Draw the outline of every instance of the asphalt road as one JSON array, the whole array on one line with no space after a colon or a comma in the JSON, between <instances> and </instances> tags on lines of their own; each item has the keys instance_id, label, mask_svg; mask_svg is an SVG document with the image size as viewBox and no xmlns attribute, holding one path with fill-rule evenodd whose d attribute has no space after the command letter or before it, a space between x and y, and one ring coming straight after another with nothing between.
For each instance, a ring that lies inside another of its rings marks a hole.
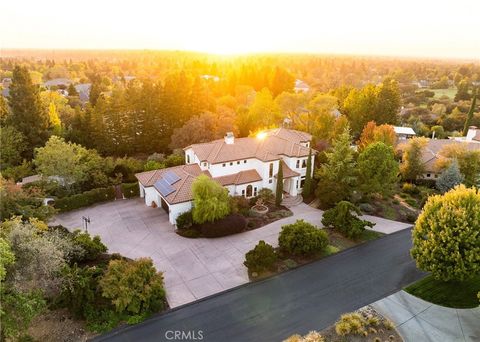
<instances>
[{"instance_id":1,"label":"asphalt road","mask_svg":"<svg viewBox=\"0 0 480 342\"><path fill-rule=\"evenodd\" d=\"M409 254L411 246L411 230L407 229L341 252L335 255L257 283L250 283L178 308L152 318L138 325L118 329L97 338L98 341L209 341L229 342L240 341L274 341L278 342L295 333L304 334L312 330L320 330L334 323L342 313L349 312L376 301L399 290L406 285L422 278L424 274L417 270Z\"/></svg>"}]
</instances>

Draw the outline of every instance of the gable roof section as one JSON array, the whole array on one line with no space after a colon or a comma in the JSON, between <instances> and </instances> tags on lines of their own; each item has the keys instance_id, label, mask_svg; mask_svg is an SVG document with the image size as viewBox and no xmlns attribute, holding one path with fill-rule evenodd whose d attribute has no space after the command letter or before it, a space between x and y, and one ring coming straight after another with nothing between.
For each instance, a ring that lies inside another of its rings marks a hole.
<instances>
[{"instance_id":1,"label":"gable roof section","mask_svg":"<svg viewBox=\"0 0 480 342\"><path fill-rule=\"evenodd\" d=\"M262 180L261 176L258 173L255 169L249 169L251 170L242 171L234 174L213 178L223 186L230 185L237 185L256 182Z\"/></svg>"},{"instance_id":2,"label":"gable roof section","mask_svg":"<svg viewBox=\"0 0 480 342\"><path fill-rule=\"evenodd\" d=\"M300 175L298 172L294 171L290 168L289 168L287 164L282 160L282 167L283 177L284 179L298 176ZM277 178L278 174L274 176Z\"/></svg>"},{"instance_id":3,"label":"gable roof section","mask_svg":"<svg viewBox=\"0 0 480 342\"><path fill-rule=\"evenodd\" d=\"M175 190L164 198L169 204L173 204L191 201L193 197L191 189L193 181L201 174L205 174L210 177L212 177L208 171L202 171L198 164L192 164L190 165L183 165L169 168L150 171L139 173L135 175L139 182L145 187L149 187L154 186L156 182L162 178L167 172L171 172L179 177L180 179L170 186Z\"/></svg>"},{"instance_id":4,"label":"gable roof section","mask_svg":"<svg viewBox=\"0 0 480 342\"><path fill-rule=\"evenodd\" d=\"M309 148L302 145L300 143L310 141L311 135L307 133L282 128L267 131L267 136L263 139L259 139L254 137L236 138L233 144L227 144L221 139L206 143L194 144L184 149L192 148L196 156L202 161L207 161L212 164L215 164L239 160L255 158L265 162L279 160L281 155L292 157L301 157L308 156L309 152Z\"/></svg>"}]
</instances>

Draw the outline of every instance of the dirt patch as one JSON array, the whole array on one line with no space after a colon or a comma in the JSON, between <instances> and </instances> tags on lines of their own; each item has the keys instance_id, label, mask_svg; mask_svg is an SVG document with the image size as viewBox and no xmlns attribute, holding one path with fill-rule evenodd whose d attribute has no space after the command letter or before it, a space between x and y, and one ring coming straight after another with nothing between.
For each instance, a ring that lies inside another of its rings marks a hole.
<instances>
[{"instance_id":1,"label":"dirt patch","mask_svg":"<svg viewBox=\"0 0 480 342\"><path fill-rule=\"evenodd\" d=\"M28 334L36 341L49 342L75 342L86 341L94 337L97 334L87 331L84 321L75 319L69 312L67 309L59 309L55 310L49 310L35 318L28 330Z\"/></svg>"}]
</instances>

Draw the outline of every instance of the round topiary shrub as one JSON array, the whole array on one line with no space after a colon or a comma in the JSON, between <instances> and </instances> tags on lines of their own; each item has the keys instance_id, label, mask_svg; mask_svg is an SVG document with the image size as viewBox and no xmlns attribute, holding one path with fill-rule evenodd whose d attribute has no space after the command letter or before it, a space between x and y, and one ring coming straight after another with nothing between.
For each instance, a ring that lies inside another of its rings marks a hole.
<instances>
[{"instance_id":1,"label":"round topiary shrub","mask_svg":"<svg viewBox=\"0 0 480 342\"><path fill-rule=\"evenodd\" d=\"M277 260L277 256L273 247L262 240L255 246L255 248L246 253L244 265L247 267L250 272L260 272L271 269L276 261Z\"/></svg>"},{"instance_id":2,"label":"round topiary shrub","mask_svg":"<svg viewBox=\"0 0 480 342\"><path fill-rule=\"evenodd\" d=\"M311 255L319 253L325 250L328 244L328 236L325 231L303 220L297 220L295 223L283 226L279 236L279 245L282 250L283 251L289 254L296 255Z\"/></svg>"}]
</instances>

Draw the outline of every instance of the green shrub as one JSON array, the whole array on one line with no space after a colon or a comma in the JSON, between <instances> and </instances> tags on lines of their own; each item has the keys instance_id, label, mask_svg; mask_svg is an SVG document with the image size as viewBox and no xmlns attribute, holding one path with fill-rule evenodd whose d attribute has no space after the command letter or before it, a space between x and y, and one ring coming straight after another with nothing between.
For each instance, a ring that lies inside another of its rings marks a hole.
<instances>
[{"instance_id":1,"label":"green shrub","mask_svg":"<svg viewBox=\"0 0 480 342\"><path fill-rule=\"evenodd\" d=\"M255 248L246 253L244 265L248 268L250 272L260 272L271 269L277 260L277 256L273 247L261 239L258 244L255 247Z\"/></svg>"},{"instance_id":2,"label":"green shrub","mask_svg":"<svg viewBox=\"0 0 480 342\"><path fill-rule=\"evenodd\" d=\"M350 238L358 238L362 234L366 227L373 227L374 223L360 219L356 216L361 214L359 208L347 201L339 201L335 207L324 212L322 220L322 224L326 227L333 228Z\"/></svg>"},{"instance_id":3,"label":"green shrub","mask_svg":"<svg viewBox=\"0 0 480 342\"><path fill-rule=\"evenodd\" d=\"M370 203L360 203L359 206L359 208L362 212L367 213L372 213L376 210L375 209Z\"/></svg>"},{"instance_id":4,"label":"green shrub","mask_svg":"<svg viewBox=\"0 0 480 342\"><path fill-rule=\"evenodd\" d=\"M293 255L312 255L324 251L328 244L328 236L326 232L313 225L302 220L297 220L296 223L282 226L282 229L279 236L279 245L282 250Z\"/></svg>"},{"instance_id":5,"label":"green shrub","mask_svg":"<svg viewBox=\"0 0 480 342\"><path fill-rule=\"evenodd\" d=\"M406 219L408 222L413 223L416 221L417 217L415 213L409 212L411 213L407 213L406 218Z\"/></svg>"},{"instance_id":6,"label":"green shrub","mask_svg":"<svg viewBox=\"0 0 480 342\"><path fill-rule=\"evenodd\" d=\"M139 314L156 312L164 308L165 298L165 293L162 274L157 272L151 259L147 258L140 258L134 261L118 260L114 260L110 261L108 268L99 282L103 297L109 298L119 314L123 312L135 315Z\"/></svg>"},{"instance_id":7,"label":"green shrub","mask_svg":"<svg viewBox=\"0 0 480 342\"><path fill-rule=\"evenodd\" d=\"M198 226L203 237L212 238L216 237L220 237L235 234L244 231L246 226L246 219L242 215L236 214L232 214L220 219L213 222L207 222L202 224Z\"/></svg>"},{"instance_id":8,"label":"green shrub","mask_svg":"<svg viewBox=\"0 0 480 342\"><path fill-rule=\"evenodd\" d=\"M401 204L400 203L398 199L393 199L392 202L392 204L397 205Z\"/></svg>"},{"instance_id":9,"label":"green shrub","mask_svg":"<svg viewBox=\"0 0 480 342\"><path fill-rule=\"evenodd\" d=\"M99 255L106 252L107 248L101 241L100 237L97 235L92 238L89 234L85 232L81 232L80 230L76 230L73 234L73 242L77 245L81 247L85 252L83 260L75 260L79 262L84 261L93 261L97 259Z\"/></svg>"},{"instance_id":10,"label":"green shrub","mask_svg":"<svg viewBox=\"0 0 480 342\"><path fill-rule=\"evenodd\" d=\"M274 203L275 199L275 195L274 195L272 190L267 188L263 188L258 191L258 195L257 197L262 199L264 202L265 203Z\"/></svg>"},{"instance_id":11,"label":"green shrub","mask_svg":"<svg viewBox=\"0 0 480 342\"><path fill-rule=\"evenodd\" d=\"M87 311L98 303L103 301L100 293L98 290L98 282L103 273L103 269L96 267L88 267L80 268L75 263L72 267L66 265L62 271L62 279L61 292L57 303L67 308L78 318L87 318Z\"/></svg>"},{"instance_id":12,"label":"green shrub","mask_svg":"<svg viewBox=\"0 0 480 342\"><path fill-rule=\"evenodd\" d=\"M417 201L415 199L411 198L406 198L405 201L407 204L413 207L417 207Z\"/></svg>"},{"instance_id":13,"label":"green shrub","mask_svg":"<svg viewBox=\"0 0 480 342\"><path fill-rule=\"evenodd\" d=\"M128 198L139 197L139 186L137 182L133 183L125 183L121 184L122 192L125 198Z\"/></svg>"},{"instance_id":14,"label":"green shrub","mask_svg":"<svg viewBox=\"0 0 480 342\"><path fill-rule=\"evenodd\" d=\"M417 194L420 192L419 190L414 184L410 183L404 183L402 187L402 191L405 193L410 194L412 195Z\"/></svg>"},{"instance_id":15,"label":"green shrub","mask_svg":"<svg viewBox=\"0 0 480 342\"><path fill-rule=\"evenodd\" d=\"M61 211L59 212L64 212L84 207L97 203L112 200L115 198L115 193L113 187L109 187L107 188L99 188L87 191L80 194L75 195L62 198L55 201L55 207Z\"/></svg>"},{"instance_id":16,"label":"green shrub","mask_svg":"<svg viewBox=\"0 0 480 342\"><path fill-rule=\"evenodd\" d=\"M176 225L178 229L186 229L192 226L193 222L193 220L192 211L188 211L179 215L176 220Z\"/></svg>"},{"instance_id":17,"label":"green shrub","mask_svg":"<svg viewBox=\"0 0 480 342\"><path fill-rule=\"evenodd\" d=\"M250 204L248 200L245 197L241 196L233 196L235 197L230 197L230 209L231 213L239 213L245 216L247 216L250 208Z\"/></svg>"}]
</instances>

